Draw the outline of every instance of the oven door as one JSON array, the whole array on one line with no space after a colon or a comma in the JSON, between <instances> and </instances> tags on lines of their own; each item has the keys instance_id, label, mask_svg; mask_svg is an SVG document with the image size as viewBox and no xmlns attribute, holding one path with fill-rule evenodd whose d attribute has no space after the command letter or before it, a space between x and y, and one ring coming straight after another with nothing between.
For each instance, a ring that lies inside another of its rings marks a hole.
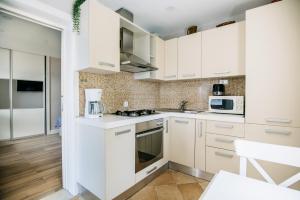
<instances>
[{"instance_id":1,"label":"oven door","mask_svg":"<svg viewBox=\"0 0 300 200\"><path fill-rule=\"evenodd\" d=\"M135 172L138 172L143 169L155 162L163 158L163 127L159 127L151 130L149 130L139 133L136 134L136 161Z\"/></svg>"}]
</instances>

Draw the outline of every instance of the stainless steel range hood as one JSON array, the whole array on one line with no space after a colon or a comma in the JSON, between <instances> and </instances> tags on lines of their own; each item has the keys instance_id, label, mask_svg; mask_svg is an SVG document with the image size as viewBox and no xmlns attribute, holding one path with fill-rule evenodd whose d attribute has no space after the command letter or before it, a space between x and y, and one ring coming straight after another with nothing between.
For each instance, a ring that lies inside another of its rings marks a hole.
<instances>
[{"instance_id":1,"label":"stainless steel range hood","mask_svg":"<svg viewBox=\"0 0 300 200\"><path fill-rule=\"evenodd\" d=\"M121 28L120 31L121 45L120 66L120 70L123 71L134 73L152 71L157 70L157 68L153 66L152 65L141 58L133 54L133 32L125 28Z\"/></svg>"}]
</instances>

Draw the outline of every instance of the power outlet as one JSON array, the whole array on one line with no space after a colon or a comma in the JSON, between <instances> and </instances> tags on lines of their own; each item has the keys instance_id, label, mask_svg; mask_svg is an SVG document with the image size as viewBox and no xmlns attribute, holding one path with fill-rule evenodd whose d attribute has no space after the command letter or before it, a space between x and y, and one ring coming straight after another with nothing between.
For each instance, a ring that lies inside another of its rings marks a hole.
<instances>
[{"instance_id":1,"label":"power outlet","mask_svg":"<svg viewBox=\"0 0 300 200\"><path fill-rule=\"evenodd\" d=\"M228 85L229 81L227 80L219 80L220 85L221 84Z\"/></svg>"}]
</instances>

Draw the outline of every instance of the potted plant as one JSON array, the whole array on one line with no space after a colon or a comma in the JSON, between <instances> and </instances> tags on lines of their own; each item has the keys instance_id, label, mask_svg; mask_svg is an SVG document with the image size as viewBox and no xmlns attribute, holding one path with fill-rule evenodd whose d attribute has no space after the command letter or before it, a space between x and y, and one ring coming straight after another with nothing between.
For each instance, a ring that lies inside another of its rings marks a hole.
<instances>
[{"instance_id":1,"label":"potted plant","mask_svg":"<svg viewBox=\"0 0 300 200\"><path fill-rule=\"evenodd\" d=\"M72 12L73 26L73 30L74 32L78 32L79 34L80 30L80 13L81 11L80 6L87 0L75 0L73 6Z\"/></svg>"}]
</instances>

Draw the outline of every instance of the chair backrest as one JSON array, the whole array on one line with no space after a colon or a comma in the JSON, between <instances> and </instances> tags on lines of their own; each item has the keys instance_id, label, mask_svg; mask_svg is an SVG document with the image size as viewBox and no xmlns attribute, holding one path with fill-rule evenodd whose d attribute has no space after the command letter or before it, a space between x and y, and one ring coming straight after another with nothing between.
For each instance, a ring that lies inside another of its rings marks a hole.
<instances>
[{"instance_id":1,"label":"chair backrest","mask_svg":"<svg viewBox=\"0 0 300 200\"><path fill-rule=\"evenodd\" d=\"M240 156L240 175L246 176L247 168L247 159L263 177L268 183L276 184L274 181L255 159L256 159L282 164L296 167L300 167L300 148L270 144L263 143L244 140L239 140L235 140L235 149L238 156ZM281 186L288 187L292 185L300 180L300 172L295 175L291 177L279 184Z\"/></svg>"}]
</instances>

